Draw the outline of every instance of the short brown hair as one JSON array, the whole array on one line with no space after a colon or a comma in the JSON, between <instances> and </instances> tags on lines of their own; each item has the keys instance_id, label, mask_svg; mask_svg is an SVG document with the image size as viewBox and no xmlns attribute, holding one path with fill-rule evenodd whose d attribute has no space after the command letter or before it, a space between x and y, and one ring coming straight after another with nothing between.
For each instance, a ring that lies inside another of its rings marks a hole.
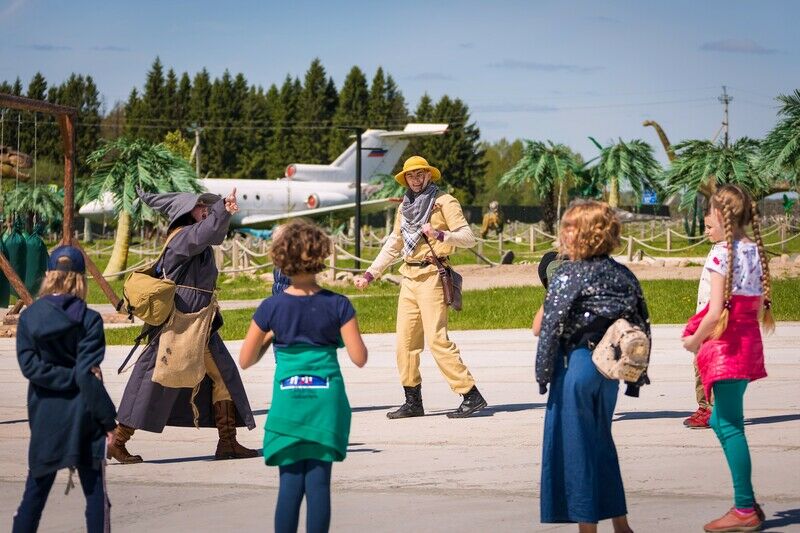
<instances>
[{"instance_id":1,"label":"short brown hair","mask_svg":"<svg viewBox=\"0 0 800 533\"><path fill-rule=\"evenodd\" d=\"M325 269L325 259L331 254L332 248L330 237L320 228L312 222L303 219L293 221L281 227L280 231L273 241L271 249L271 255L275 265L279 268L288 276L303 274L315 274Z\"/></svg>"},{"instance_id":2,"label":"short brown hair","mask_svg":"<svg viewBox=\"0 0 800 533\"><path fill-rule=\"evenodd\" d=\"M593 200L575 200L564 214L561 223L560 252L573 260L587 259L596 256L610 254L620 243L620 223L618 217L607 203Z\"/></svg>"}]
</instances>

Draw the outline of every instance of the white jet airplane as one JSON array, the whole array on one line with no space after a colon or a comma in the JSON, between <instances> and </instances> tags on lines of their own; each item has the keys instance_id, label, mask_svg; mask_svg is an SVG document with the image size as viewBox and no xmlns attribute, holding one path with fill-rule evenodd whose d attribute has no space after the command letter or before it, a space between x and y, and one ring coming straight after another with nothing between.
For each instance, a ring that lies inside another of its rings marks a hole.
<instances>
[{"instance_id":1,"label":"white jet airplane","mask_svg":"<svg viewBox=\"0 0 800 533\"><path fill-rule=\"evenodd\" d=\"M208 192L226 196L235 186L240 210L231 220L231 228L265 229L280 221L298 217L313 217L333 213L339 214L355 209L355 191L356 143L352 143L340 156L329 165L307 164L291 164L286 168L285 177L276 180L228 179L199 179L201 186ZM378 175L391 173L409 142L414 137L445 134L448 124L406 124L404 131L366 130L362 135L362 212L379 211L394 203L391 199L368 200L368 194L376 189L368 183ZM81 207L78 214L98 223L115 218L112 193L106 193L101 201L93 201Z\"/></svg>"}]
</instances>

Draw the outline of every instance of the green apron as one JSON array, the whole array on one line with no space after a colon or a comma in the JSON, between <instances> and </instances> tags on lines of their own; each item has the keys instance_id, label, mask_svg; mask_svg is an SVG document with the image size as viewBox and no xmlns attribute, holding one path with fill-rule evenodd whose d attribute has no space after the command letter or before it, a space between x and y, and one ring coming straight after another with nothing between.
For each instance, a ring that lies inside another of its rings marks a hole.
<instances>
[{"instance_id":1,"label":"green apron","mask_svg":"<svg viewBox=\"0 0 800 533\"><path fill-rule=\"evenodd\" d=\"M294 345L275 349L277 365L273 386L272 401L266 423L263 450L266 465L283 466L307 459L315 459L332 462L344 460L348 443L351 418L351 410L337 358L337 346Z\"/></svg>"}]
</instances>

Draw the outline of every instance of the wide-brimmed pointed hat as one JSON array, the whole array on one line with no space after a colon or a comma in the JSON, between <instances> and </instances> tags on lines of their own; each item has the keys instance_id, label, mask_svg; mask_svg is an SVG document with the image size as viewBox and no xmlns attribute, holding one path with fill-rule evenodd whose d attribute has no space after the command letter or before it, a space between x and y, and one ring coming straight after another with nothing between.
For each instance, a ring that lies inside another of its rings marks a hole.
<instances>
[{"instance_id":1,"label":"wide-brimmed pointed hat","mask_svg":"<svg viewBox=\"0 0 800 533\"><path fill-rule=\"evenodd\" d=\"M405 161L402 171L395 175L395 180L404 187L408 187L407 181L405 178L405 173L411 171L421 169L425 169L430 171L432 175L432 181L438 181L441 177L441 172L435 167L428 164L427 160L420 156L412 156Z\"/></svg>"},{"instance_id":2,"label":"wide-brimmed pointed hat","mask_svg":"<svg viewBox=\"0 0 800 533\"><path fill-rule=\"evenodd\" d=\"M137 190L139 198L148 206L168 218L170 229L182 216L191 212L197 204L206 205L212 205L220 200L221 196L210 193L192 193L186 192L164 193L148 193L141 190Z\"/></svg>"}]
</instances>

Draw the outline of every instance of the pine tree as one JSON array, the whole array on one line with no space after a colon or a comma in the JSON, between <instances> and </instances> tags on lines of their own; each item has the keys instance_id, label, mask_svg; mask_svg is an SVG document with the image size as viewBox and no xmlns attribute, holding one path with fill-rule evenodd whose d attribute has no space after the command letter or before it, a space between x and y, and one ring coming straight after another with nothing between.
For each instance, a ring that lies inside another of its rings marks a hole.
<instances>
[{"instance_id":1,"label":"pine tree","mask_svg":"<svg viewBox=\"0 0 800 533\"><path fill-rule=\"evenodd\" d=\"M209 109L211 94L211 82L209 72L204 68L195 75L191 89L189 108L189 119L191 123L195 123L200 126L205 125L209 119Z\"/></svg>"},{"instance_id":2,"label":"pine tree","mask_svg":"<svg viewBox=\"0 0 800 533\"><path fill-rule=\"evenodd\" d=\"M169 130L165 125L164 120L168 118L166 107L167 103L166 96L166 91L162 65L158 56L148 71L144 88L141 107L142 115L139 119L144 122L140 127L138 136L155 143L160 142Z\"/></svg>"},{"instance_id":3,"label":"pine tree","mask_svg":"<svg viewBox=\"0 0 800 533\"><path fill-rule=\"evenodd\" d=\"M315 57L306 73L300 98L298 112L300 129L297 134L297 146L298 154L302 161L314 164L320 164L327 163L327 142L329 138L328 132L334 115L330 103L330 94L325 70L319 59Z\"/></svg>"},{"instance_id":4,"label":"pine tree","mask_svg":"<svg viewBox=\"0 0 800 533\"><path fill-rule=\"evenodd\" d=\"M378 67L370 88L368 103L368 124L370 128L385 128L389 120L389 105L387 100L386 81L382 67Z\"/></svg>"},{"instance_id":5,"label":"pine tree","mask_svg":"<svg viewBox=\"0 0 800 533\"><path fill-rule=\"evenodd\" d=\"M178 80L177 76L171 67L167 73L164 89L164 127L171 129L176 128L179 122L179 111L177 99L178 85Z\"/></svg>"},{"instance_id":6,"label":"pine tree","mask_svg":"<svg viewBox=\"0 0 800 533\"><path fill-rule=\"evenodd\" d=\"M280 159L278 146L283 142L283 132L282 128L283 112L281 97L281 93L275 84L272 84L265 95L265 106L267 111L270 128L270 138L267 146L266 159L266 175L267 179L275 179L283 176L285 167Z\"/></svg>"},{"instance_id":7,"label":"pine tree","mask_svg":"<svg viewBox=\"0 0 800 533\"><path fill-rule=\"evenodd\" d=\"M125 106L125 135L131 138L139 138L141 137L143 113L141 99L139 95L138 90L134 87L131 91Z\"/></svg>"},{"instance_id":8,"label":"pine tree","mask_svg":"<svg viewBox=\"0 0 800 533\"><path fill-rule=\"evenodd\" d=\"M284 176L287 165L298 161L297 138L295 134L298 117L298 111L300 96L302 92L302 86L298 78L293 79L288 74L279 92L278 105L273 107L274 114L272 120L275 125L275 133L270 147L269 160L269 166L270 172L279 177Z\"/></svg>"},{"instance_id":9,"label":"pine tree","mask_svg":"<svg viewBox=\"0 0 800 533\"><path fill-rule=\"evenodd\" d=\"M268 151L272 132L270 128L270 107L262 87L252 87L249 92L245 108L245 122L251 126L247 131L247 139L245 148L241 154L238 175L243 178L264 179L268 177Z\"/></svg>"},{"instance_id":10,"label":"pine tree","mask_svg":"<svg viewBox=\"0 0 800 533\"><path fill-rule=\"evenodd\" d=\"M216 78L212 84L209 105L208 119L211 124L204 132L203 149L206 170L211 172L214 177L221 177L227 170L229 152L226 143L227 128L230 124L230 107L232 103L233 83L230 73L226 70L221 78Z\"/></svg>"},{"instance_id":11,"label":"pine tree","mask_svg":"<svg viewBox=\"0 0 800 533\"><path fill-rule=\"evenodd\" d=\"M388 122L392 129L402 129L408 121L409 115L405 100L394 79L389 74L386 81L386 97L388 113Z\"/></svg>"},{"instance_id":12,"label":"pine tree","mask_svg":"<svg viewBox=\"0 0 800 533\"><path fill-rule=\"evenodd\" d=\"M337 129L343 126L355 126L366 127L368 121L367 116L369 92L365 75L359 67L354 66L347 75L341 89L336 113L333 119L334 129L332 130L329 145L329 158L332 160L340 155L353 141L348 137L353 133L349 130Z\"/></svg>"},{"instance_id":13,"label":"pine tree","mask_svg":"<svg viewBox=\"0 0 800 533\"><path fill-rule=\"evenodd\" d=\"M190 79L188 73L184 72L180 79L176 96L176 108L177 124L173 125L183 130L189 126L189 121L190 107L192 88Z\"/></svg>"}]
</instances>

